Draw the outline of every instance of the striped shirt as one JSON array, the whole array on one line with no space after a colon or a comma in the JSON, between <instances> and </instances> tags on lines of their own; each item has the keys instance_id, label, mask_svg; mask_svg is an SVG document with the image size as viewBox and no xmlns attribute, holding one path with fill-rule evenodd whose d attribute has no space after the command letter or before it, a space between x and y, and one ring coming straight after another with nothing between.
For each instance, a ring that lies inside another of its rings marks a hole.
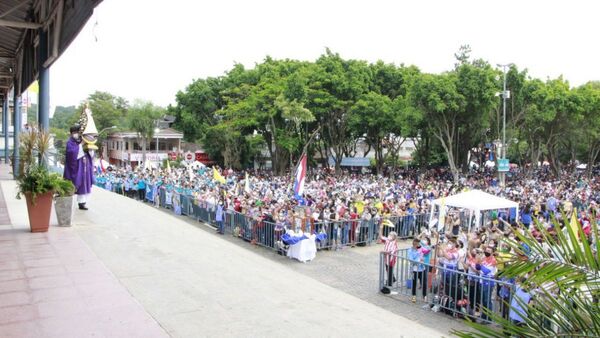
<instances>
[{"instance_id":1,"label":"striped shirt","mask_svg":"<svg viewBox=\"0 0 600 338\"><path fill-rule=\"evenodd\" d=\"M395 265L396 260L396 256L393 256L396 252L398 249L397 241L396 240L392 240L386 237L382 237L382 240L385 242L384 247L384 251L386 254L386 259L387 265L391 266Z\"/></svg>"}]
</instances>

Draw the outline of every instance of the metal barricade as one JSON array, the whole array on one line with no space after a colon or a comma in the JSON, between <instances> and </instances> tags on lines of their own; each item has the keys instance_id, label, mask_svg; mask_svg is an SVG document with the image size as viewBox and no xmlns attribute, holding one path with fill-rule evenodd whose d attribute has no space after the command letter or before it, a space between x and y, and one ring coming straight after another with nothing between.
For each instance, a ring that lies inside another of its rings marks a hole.
<instances>
[{"instance_id":1,"label":"metal barricade","mask_svg":"<svg viewBox=\"0 0 600 338\"><path fill-rule=\"evenodd\" d=\"M186 215L190 216L192 214L190 211L191 206L190 201L190 196L189 196L182 194L180 196L181 207L181 211L182 215Z\"/></svg>"},{"instance_id":2,"label":"metal barricade","mask_svg":"<svg viewBox=\"0 0 600 338\"><path fill-rule=\"evenodd\" d=\"M366 246L379 241L380 227L385 237L392 229L399 234L399 238L410 238L419 234L420 230L428 224L428 215L424 214L385 218L377 217L370 219L355 219L327 220L315 222L307 218L295 219L288 225L296 230L302 230L307 233L320 235L317 245L317 249L322 250L338 249L349 246ZM277 243L285 230L284 226L278 226L273 222L264 221L260 218L251 217L232 210L225 210L223 217L223 228L224 232L261 246L274 249L278 248ZM147 184L143 200L154 203L154 198L158 198L160 207L173 209L177 214L185 215L196 220L215 226L216 211L214 205L210 205L205 201L198 201L191 196L169 191L171 202L170 204L165 187L159 187L157 196L154 196L154 186ZM394 227L386 226L388 219Z\"/></svg>"},{"instance_id":3,"label":"metal barricade","mask_svg":"<svg viewBox=\"0 0 600 338\"><path fill-rule=\"evenodd\" d=\"M413 214L415 215L396 216L389 219L394 226L394 230L398 235L398 239L406 239L413 238L419 235L422 229L428 226L428 215L424 214ZM386 233L386 226L384 229L384 235L388 235ZM387 230L388 233L391 230Z\"/></svg>"},{"instance_id":4,"label":"metal barricade","mask_svg":"<svg viewBox=\"0 0 600 338\"><path fill-rule=\"evenodd\" d=\"M160 206L166 208L166 190L165 188L161 186L158 190L159 200Z\"/></svg>"},{"instance_id":5,"label":"metal barricade","mask_svg":"<svg viewBox=\"0 0 600 338\"><path fill-rule=\"evenodd\" d=\"M468 317L473 320L491 323L491 319L487 311L491 311L507 319L508 312L507 310L514 292L514 284L506 281L483 277L448 267L436 266L408 259L409 249L404 249L390 255L384 252L380 252L379 277L379 289L386 293L390 292L402 296L414 297L413 300L428 304L434 312L440 311L455 317L464 318Z\"/></svg>"},{"instance_id":6,"label":"metal barricade","mask_svg":"<svg viewBox=\"0 0 600 338\"><path fill-rule=\"evenodd\" d=\"M145 190L145 199L150 202L152 202L154 201L153 190L154 190L152 185L148 185L147 183Z\"/></svg>"},{"instance_id":7,"label":"metal barricade","mask_svg":"<svg viewBox=\"0 0 600 338\"><path fill-rule=\"evenodd\" d=\"M276 247L275 223L266 221L261 219L258 219L254 228L253 235L253 242L258 245L268 248L275 249Z\"/></svg>"},{"instance_id":8,"label":"metal barricade","mask_svg":"<svg viewBox=\"0 0 600 338\"><path fill-rule=\"evenodd\" d=\"M203 221L202 216L203 218L203 211L205 211L205 209L199 206L195 201L191 201L191 207L192 213L191 213L194 219L195 219L198 221Z\"/></svg>"},{"instance_id":9,"label":"metal barricade","mask_svg":"<svg viewBox=\"0 0 600 338\"><path fill-rule=\"evenodd\" d=\"M171 198L172 208L175 214L178 215L182 215L181 206L181 194L175 191L172 191L171 194ZM169 202L167 197L167 203Z\"/></svg>"}]
</instances>

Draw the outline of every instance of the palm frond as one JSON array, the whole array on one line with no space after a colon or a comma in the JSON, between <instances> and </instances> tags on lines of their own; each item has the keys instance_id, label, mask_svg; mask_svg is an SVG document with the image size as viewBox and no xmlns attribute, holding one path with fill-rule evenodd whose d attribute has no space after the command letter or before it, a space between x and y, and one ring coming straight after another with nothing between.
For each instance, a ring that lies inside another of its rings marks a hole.
<instances>
[{"instance_id":1,"label":"palm frond","mask_svg":"<svg viewBox=\"0 0 600 338\"><path fill-rule=\"evenodd\" d=\"M596 242L592 245L585 235L581 224L570 219L563 214L562 220L553 220L555 233L551 233L541 225L535 224L538 229L539 237L535 238L531 232L527 230L524 234L516 233L518 241L507 241L513 253L501 274L502 277L525 277L519 285L528 290L535 290L532 304L524 304L516 297L516 303L525 311L520 315L523 319L522 325L517 325L498 314L485 310L486 314L500 327L488 326L469 321L468 324L474 332L453 331L452 333L461 337L501 337L508 336L531 337L555 337L559 336L580 337L600 337L600 281L598 253L600 246L598 240L598 224L592 220L592 237ZM512 311L518 310L510 305Z\"/></svg>"}]
</instances>

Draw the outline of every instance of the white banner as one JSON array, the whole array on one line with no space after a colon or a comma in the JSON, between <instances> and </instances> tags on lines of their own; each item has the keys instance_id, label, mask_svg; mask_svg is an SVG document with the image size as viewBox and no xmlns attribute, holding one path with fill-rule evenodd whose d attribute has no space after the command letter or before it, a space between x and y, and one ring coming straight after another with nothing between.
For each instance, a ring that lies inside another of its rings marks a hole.
<instances>
[{"instance_id":1,"label":"white banner","mask_svg":"<svg viewBox=\"0 0 600 338\"><path fill-rule=\"evenodd\" d=\"M147 151L146 156L147 161L151 161L156 162L158 159L158 161L162 161L168 158L168 153L152 153L148 152ZM130 154L129 155L129 161L142 161L142 153L132 153Z\"/></svg>"}]
</instances>

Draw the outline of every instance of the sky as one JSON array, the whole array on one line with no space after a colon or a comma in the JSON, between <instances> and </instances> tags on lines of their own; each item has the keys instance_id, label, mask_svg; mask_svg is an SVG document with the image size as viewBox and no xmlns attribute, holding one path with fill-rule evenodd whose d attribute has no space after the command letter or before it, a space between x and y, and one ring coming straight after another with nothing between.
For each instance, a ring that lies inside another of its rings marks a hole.
<instances>
[{"instance_id":1,"label":"sky","mask_svg":"<svg viewBox=\"0 0 600 338\"><path fill-rule=\"evenodd\" d=\"M316 60L328 48L346 58L417 66L424 72L437 73L452 69L454 62L454 54L464 43L472 47L472 57L485 59L492 64L514 63L520 68L527 68L531 76L543 79L564 76L573 87L591 80L600 80L599 1L558 1L514 0L496 1L454 0L450 1L416 0L412 1L390 0L339 1L335 0L270 1L264 0L103 0L76 39L50 69L51 89L51 105L77 105L95 90L107 91L131 101L137 99L148 100L163 107L175 103L175 95L195 79L222 75L237 62L251 68L268 55L278 59Z\"/></svg>"}]
</instances>

